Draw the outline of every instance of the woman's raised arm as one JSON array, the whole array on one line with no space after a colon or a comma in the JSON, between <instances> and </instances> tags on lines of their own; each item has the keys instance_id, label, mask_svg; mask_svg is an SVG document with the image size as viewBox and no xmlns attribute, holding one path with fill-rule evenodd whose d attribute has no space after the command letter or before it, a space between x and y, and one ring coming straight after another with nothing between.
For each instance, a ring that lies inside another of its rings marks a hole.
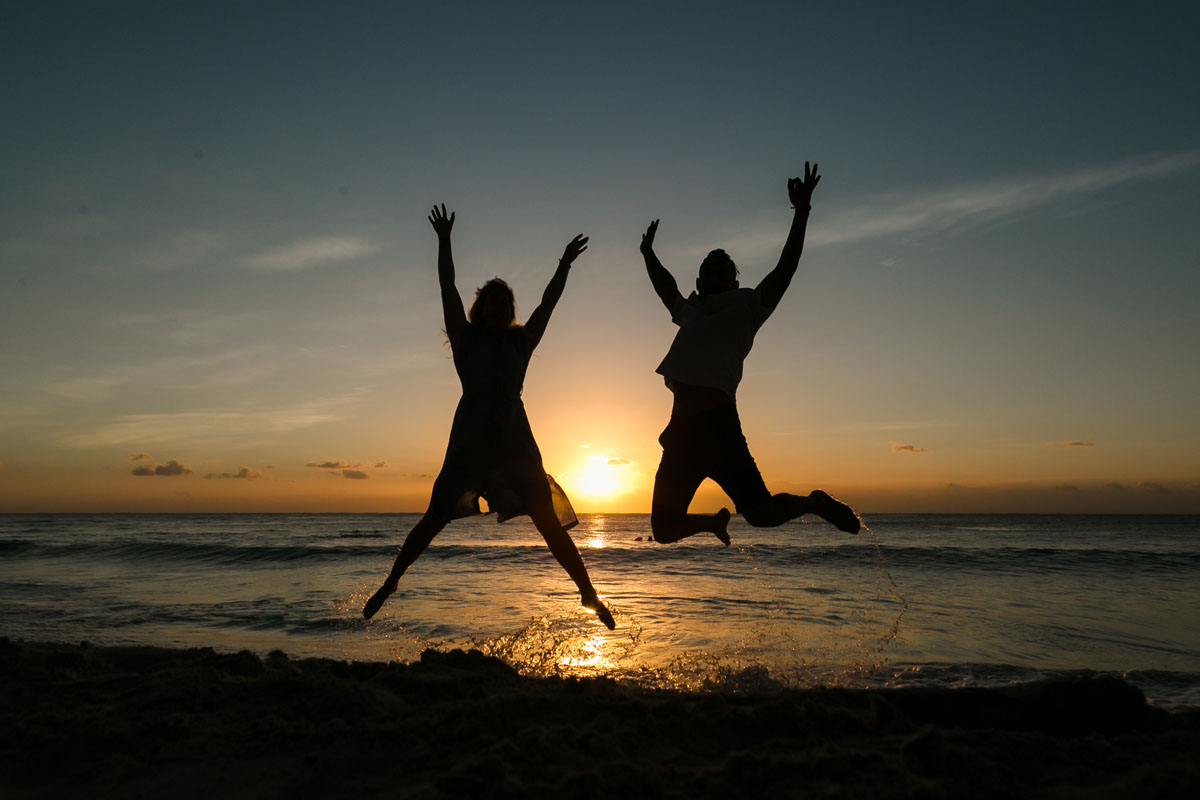
<instances>
[{"instance_id":1,"label":"woman's raised arm","mask_svg":"<svg viewBox=\"0 0 1200 800\"><path fill-rule=\"evenodd\" d=\"M462 301L455 284L455 272L451 244L451 232L455 219L453 211L447 216L445 205L441 204L440 208L435 204L428 219L437 234L439 243L438 254L438 273L446 334L453 347L467 322Z\"/></svg>"},{"instance_id":2,"label":"woman's raised arm","mask_svg":"<svg viewBox=\"0 0 1200 800\"><path fill-rule=\"evenodd\" d=\"M545 331L546 327L555 307L563 292L572 263L581 253L587 249L588 237L580 234L569 242L554 274L543 294L542 301L529 317L524 326L525 335L530 339L531 348L536 348Z\"/></svg>"}]
</instances>

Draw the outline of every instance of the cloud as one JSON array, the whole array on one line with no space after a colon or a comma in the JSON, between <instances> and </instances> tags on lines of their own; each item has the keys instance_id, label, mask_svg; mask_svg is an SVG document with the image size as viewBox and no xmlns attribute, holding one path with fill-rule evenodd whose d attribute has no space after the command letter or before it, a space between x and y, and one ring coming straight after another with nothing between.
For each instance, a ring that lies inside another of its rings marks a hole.
<instances>
[{"instance_id":1,"label":"cloud","mask_svg":"<svg viewBox=\"0 0 1200 800\"><path fill-rule=\"evenodd\" d=\"M961 513L966 514L1005 513L1072 514L1163 513L1195 515L1200 512L1200 479L1167 480L1151 476L1144 480L1087 479L1006 481L974 483L967 482L915 481L882 485L867 481L850 485L830 485L825 488L836 496L855 497L855 508L869 516L884 513ZM797 493L809 487L783 481L776 490Z\"/></svg>"},{"instance_id":2,"label":"cloud","mask_svg":"<svg viewBox=\"0 0 1200 800\"><path fill-rule=\"evenodd\" d=\"M130 473L136 476L176 476L190 474L192 470L172 459L168 461L166 465L146 466L135 467Z\"/></svg>"},{"instance_id":3,"label":"cloud","mask_svg":"<svg viewBox=\"0 0 1200 800\"><path fill-rule=\"evenodd\" d=\"M363 471L350 469L344 469L342 472L342 476L347 479L362 480L368 479L370 476Z\"/></svg>"},{"instance_id":4,"label":"cloud","mask_svg":"<svg viewBox=\"0 0 1200 800\"><path fill-rule=\"evenodd\" d=\"M618 458L610 458L607 462L609 465L618 466L631 464L632 462L627 459L616 457Z\"/></svg>"},{"instance_id":5,"label":"cloud","mask_svg":"<svg viewBox=\"0 0 1200 800\"><path fill-rule=\"evenodd\" d=\"M1079 447L1094 447L1096 446L1094 442L1086 441L1065 441L1061 442L1047 442L1044 446L1049 448L1064 447L1070 447L1074 448Z\"/></svg>"},{"instance_id":6,"label":"cloud","mask_svg":"<svg viewBox=\"0 0 1200 800\"><path fill-rule=\"evenodd\" d=\"M359 464L352 464L340 459L338 460L328 460L320 461L316 460L307 462L305 466L323 469L341 469L362 466Z\"/></svg>"},{"instance_id":7,"label":"cloud","mask_svg":"<svg viewBox=\"0 0 1200 800\"><path fill-rule=\"evenodd\" d=\"M305 464L305 467L315 467L318 469L341 469L344 467L349 467L349 464L339 459L336 461L312 461Z\"/></svg>"},{"instance_id":8,"label":"cloud","mask_svg":"<svg viewBox=\"0 0 1200 800\"><path fill-rule=\"evenodd\" d=\"M348 236L323 236L303 239L291 244L269 249L247 259L246 263L257 269L276 271L288 271L301 270L323 263L345 261L374 252L376 248L358 237Z\"/></svg>"},{"instance_id":9,"label":"cloud","mask_svg":"<svg viewBox=\"0 0 1200 800\"><path fill-rule=\"evenodd\" d=\"M289 433L323 423L337 421L343 418L342 414L328 413L325 407L342 404L341 400L309 402L290 409L274 407L268 410L248 411L205 410L156 414L137 414L118 417L116 421L89 432L63 437L62 444L72 447L110 446L167 442L176 443L182 440L202 443L208 447L227 442L242 444L253 437Z\"/></svg>"},{"instance_id":10,"label":"cloud","mask_svg":"<svg viewBox=\"0 0 1200 800\"><path fill-rule=\"evenodd\" d=\"M384 461L381 461L374 464L374 468L379 469L383 469L388 467L388 462Z\"/></svg>"},{"instance_id":11,"label":"cloud","mask_svg":"<svg viewBox=\"0 0 1200 800\"><path fill-rule=\"evenodd\" d=\"M129 461L142 461L151 460L151 455L144 453L134 453L129 455Z\"/></svg>"},{"instance_id":12,"label":"cloud","mask_svg":"<svg viewBox=\"0 0 1200 800\"><path fill-rule=\"evenodd\" d=\"M858 200L850 210L823 214L820 225L811 228L805 242L810 247L841 244L889 236L922 236L987 225L1021 216L1043 207L1076 205L1103 191L1130 184L1166 179L1200 167L1200 149L1175 153L1145 155L1108 164L1055 173L980 181L914 195L910 192L882 194ZM742 224L738 232L716 243L737 255L739 262L756 261L779 251L779 215L773 214L756 223Z\"/></svg>"},{"instance_id":13,"label":"cloud","mask_svg":"<svg viewBox=\"0 0 1200 800\"><path fill-rule=\"evenodd\" d=\"M124 362L105 363L94 375L74 374L70 379L55 381L47 385L47 392L74 400L95 402L110 397L120 391L139 391L148 383L159 384L168 383L181 390L210 389L215 385L243 385L262 380L264 371L281 369L281 363L287 357L278 345L240 344L186 357L177 353L158 358L142 358ZM205 322L183 323L171 316L156 323L147 323L133 334L150 343L168 339L190 345L209 344L224 340L234 328L233 317L211 318ZM104 324L115 325L111 319Z\"/></svg>"},{"instance_id":14,"label":"cloud","mask_svg":"<svg viewBox=\"0 0 1200 800\"><path fill-rule=\"evenodd\" d=\"M204 476L206 479L246 479L251 480L261 478L261 474L247 467L242 466L237 473L231 473L227 472L219 473L210 473Z\"/></svg>"},{"instance_id":15,"label":"cloud","mask_svg":"<svg viewBox=\"0 0 1200 800\"><path fill-rule=\"evenodd\" d=\"M929 450L910 444L905 444L895 442L891 443L891 452L906 454L925 454L930 452Z\"/></svg>"},{"instance_id":16,"label":"cloud","mask_svg":"<svg viewBox=\"0 0 1200 800\"><path fill-rule=\"evenodd\" d=\"M809 237L811 244L830 244L896 234L935 233L966 225L979 225L1018 215L1042 206L1069 202L1126 184L1167 178L1200 167L1200 149L1169 155L1143 156L1111 164L1046 175L994 180L917 195L898 194L875 197L852 211L842 213L825 222Z\"/></svg>"}]
</instances>

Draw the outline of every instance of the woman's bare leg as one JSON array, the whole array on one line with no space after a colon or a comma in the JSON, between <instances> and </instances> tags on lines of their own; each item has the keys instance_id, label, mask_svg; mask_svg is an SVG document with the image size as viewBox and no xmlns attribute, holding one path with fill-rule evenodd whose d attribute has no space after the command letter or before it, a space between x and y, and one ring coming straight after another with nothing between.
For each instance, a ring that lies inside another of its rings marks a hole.
<instances>
[{"instance_id":1,"label":"woman's bare leg","mask_svg":"<svg viewBox=\"0 0 1200 800\"><path fill-rule=\"evenodd\" d=\"M615 622L610 612L599 599L574 541L560 523L552 505L548 504L543 508L529 515L546 542L552 554L578 587L583 605L595 611L598 617L610 630L615 628Z\"/></svg>"},{"instance_id":2,"label":"woman's bare leg","mask_svg":"<svg viewBox=\"0 0 1200 800\"><path fill-rule=\"evenodd\" d=\"M425 550L436 535L448 524L426 512L407 536L388 576L379 590L374 593L364 606L362 613L365 618L369 619L375 615L389 596L395 592L400 578Z\"/></svg>"}]
</instances>

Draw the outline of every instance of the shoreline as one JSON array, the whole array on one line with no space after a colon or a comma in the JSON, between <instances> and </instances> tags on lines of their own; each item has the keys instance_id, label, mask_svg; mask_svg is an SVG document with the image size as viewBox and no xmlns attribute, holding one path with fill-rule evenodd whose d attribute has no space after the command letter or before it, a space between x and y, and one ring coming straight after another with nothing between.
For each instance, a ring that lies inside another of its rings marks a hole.
<instances>
[{"instance_id":1,"label":"shoreline","mask_svg":"<svg viewBox=\"0 0 1200 800\"><path fill-rule=\"evenodd\" d=\"M1137 687L1105 676L1063 679L1003 688L783 689L755 693L678 691L632 687L606 679L524 678L502 662L473 651L427 652L410 664L290 658L277 650L268 655L144 647L116 647L0 640L0 789L6 797L45 797L82 789L103 796L147 795L257 797L300 795L511 796L567 792L585 797L872 796L1054 796L1073 793L1096 797L1183 794L1200 783L1200 708L1169 712L1148 705Z\"/></svg>"}]
</instances>

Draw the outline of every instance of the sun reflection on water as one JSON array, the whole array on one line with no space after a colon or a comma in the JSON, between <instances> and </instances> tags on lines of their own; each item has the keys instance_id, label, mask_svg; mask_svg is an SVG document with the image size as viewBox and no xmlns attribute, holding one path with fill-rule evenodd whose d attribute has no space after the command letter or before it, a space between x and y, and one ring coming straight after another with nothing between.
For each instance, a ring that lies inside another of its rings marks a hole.
<instances>
[{"instance_id":1,"label":"sun reflection on water","mask_svg":"<svg viewBox=\"0 0 1200 800\"><path fill-rule=\"evenodd\" d=\"M602 515L595 515L589 522L589 534L586 544L588 548L595 549L602 549L606 547L607 543L607 519Z\"/></svg>"},{"instance_id":2,"label":"sun reflection on water","mask_svg":"<svg viewBox=\"0 0 1200 800\"><path fill-rule=\"evenodd\" d=\"M570 649L559 659L558 664L564 671L573 672L583 671L602 673L612 670L617 666L617 662L607 645L606 637L600 634L596 634L579 641L572 643Z\"/></svg>"}]
</instances>

